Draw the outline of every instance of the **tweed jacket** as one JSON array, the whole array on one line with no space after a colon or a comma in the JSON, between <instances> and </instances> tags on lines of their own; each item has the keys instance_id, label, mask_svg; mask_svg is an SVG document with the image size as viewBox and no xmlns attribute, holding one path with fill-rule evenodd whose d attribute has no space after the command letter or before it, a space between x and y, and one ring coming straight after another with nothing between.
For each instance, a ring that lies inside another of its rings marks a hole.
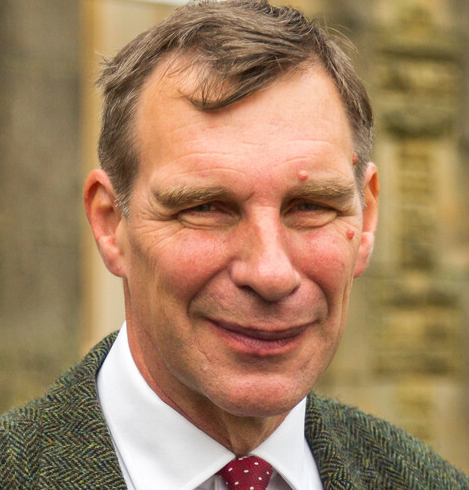
<instances>
[{"instance_id":1,"label":"tweed jacket","mask_svg":"<svg viewBox=\"0 0 469 490\"><path fill-rule=\"evenodd\" d=\"M126 487L99 403L96 390L96 375L115 338L115 333L102 341L82 361L62 376L43 397L0 417L0 490L37 489L124 490ZM315 458L325 490L379 490L469 490L469 479L418 440L386 422L334 401L311 395L308 400L305 433Z\"/></svg>"}]
</instances>

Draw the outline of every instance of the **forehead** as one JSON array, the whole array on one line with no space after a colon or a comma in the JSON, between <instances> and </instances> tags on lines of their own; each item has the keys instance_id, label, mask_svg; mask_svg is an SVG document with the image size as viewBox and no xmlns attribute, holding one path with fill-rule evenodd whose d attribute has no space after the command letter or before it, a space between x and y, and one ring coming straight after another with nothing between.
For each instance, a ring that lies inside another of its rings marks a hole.
<instances>
[{"instance_id":1,"label":"forehead","mask_svg":"<svg viewBox=\"0 0 469 490\"><path fill-rule=\"evenodd\" d=\"M320 159L325 163L351 156L353 150L351 129L340 96L331 78L322 67L316 66L294 73L287 74L268 87L260 90L240 101L217 111L205 112L198 109L191 103L187 96L197 92L197 70L173 71L163 64L150 77L143 88L137 108L135 124L141 168L143 172L170 164L174 166L189 162L194 167L200 165L209 167L230 158L231 164L249 162L257 168L264 169L267 163L271 168L291 162L306 163L308 157Z\"/></svg>"}]
</instances>

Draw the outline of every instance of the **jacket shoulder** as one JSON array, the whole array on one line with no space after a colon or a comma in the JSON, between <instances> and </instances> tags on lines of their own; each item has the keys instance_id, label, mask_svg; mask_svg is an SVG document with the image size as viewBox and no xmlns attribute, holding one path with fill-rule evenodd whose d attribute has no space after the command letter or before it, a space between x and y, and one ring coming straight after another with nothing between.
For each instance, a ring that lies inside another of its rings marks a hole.
<instances>
[{"instance_id":1,"label":"jacket shoulder","mask_svg":"<svg viewBox=\"0 0 469 490\"><path fill-rule=\"evenodd\" d=\"M38 414L31 403L29 406L22 409L18 409L11 412L0 417L0 483L6 488L31 488L30 483L35 479L38 472L38 466L40 450Z\"/></svg>"},{"instance_id":2,"label":"jacket shoulder","mask_svg":"<svg viewBox=\"0 0 469 490\"><path fill-rule=\"evenodd\" d=\"M326 398L313 395L309 400L307 412L306 435L310 440L314 455L319 454L321 458L326 457L328 452L335 452L349 470L352 479L365 485L361 488L437 490L447 489L456 490L469 490L469 479L465 474L454 467L423 442L387 421L365 413L354 407ZM311 437L319 442L314 442Z\"/></svg>"},{"instance_id":3,"label":"jacket shoulder","mask_svg":"<svg viewBox=\"0 0 469 490\"><path fill-rule=\"evenodd\" d=\"M60 376L42 397L0 416L0 488L12 489L21 488L36 488L39 481L46 480L55 460L61 461L64 469L67 465L66 458L78 458L80 454L72 454L72 449L89 453L99 434L103 434L98 442L109 445L108 437L97 399L95 384L95 377L115 338L115 333L101 342L79 363Z\"/></svg>"}]
</instances>

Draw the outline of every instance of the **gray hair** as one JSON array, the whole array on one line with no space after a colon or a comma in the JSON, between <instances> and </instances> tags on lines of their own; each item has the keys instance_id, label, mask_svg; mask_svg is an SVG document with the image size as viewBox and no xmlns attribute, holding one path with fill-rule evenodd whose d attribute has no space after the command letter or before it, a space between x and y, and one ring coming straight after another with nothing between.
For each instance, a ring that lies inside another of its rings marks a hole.
<instances>
[{"instance_id":1,"label":"gray hair","mask_svg":"<svg viewBox=\"0 0 469 490\"><path fill-rule=\"evenodd\" d=\"M186 58L190 60L190 66L197 67L198 87L188 98L202 112L220 109L234 103L267 86L287 73L318 63L329 73L339 92L351 126L357 162L354 168L357 187L361 189L364 175L370 156L373 132L373 120L371 107L365 87L355 72L349 60L332 35L322 28L317 20L309 20L300 12L292 7L274 6L262 0L229 0L225 1L201 0L181 7L159 24L138 36L128 44L112 59L104 60L102 73L97 83L104 95L102 127L99 143L99 157L102 168L107 172L116 192L117 202L124 215L128 214L132 186L138 172L138 157L133 126L135 111L143 85L159 64L170 55L175 60Z\"/></svg>"}]
</instances>

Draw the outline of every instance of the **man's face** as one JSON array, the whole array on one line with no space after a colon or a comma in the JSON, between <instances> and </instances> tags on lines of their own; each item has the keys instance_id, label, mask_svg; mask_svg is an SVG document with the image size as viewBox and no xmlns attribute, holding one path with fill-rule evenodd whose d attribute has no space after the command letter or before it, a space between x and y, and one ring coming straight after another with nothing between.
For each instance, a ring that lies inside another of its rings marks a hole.
<instances>
[{"instance_id":1,"label":"man's face","mask_svg":"<svg viewBox=\"0 0 469 490\"><path fill-rule=\"evenodd\" d=\"M141 164L130 203L130 216L120 222L117 237L122 249L128 327L132 352L153 386L183 412L192 405L211 407L244 416L269 416L287 412L307 394L332 359L343 333L352 278L362 272L368 253L360 244L363 220L359 196L354 182L352 134L334 83L322 69L316 68L288 77L228 108L212 113L199 112L180 94L191 90L182 76L170 78L154 73L143 89L136 117L136 132Z\"/></svg>"}]
</instances>

